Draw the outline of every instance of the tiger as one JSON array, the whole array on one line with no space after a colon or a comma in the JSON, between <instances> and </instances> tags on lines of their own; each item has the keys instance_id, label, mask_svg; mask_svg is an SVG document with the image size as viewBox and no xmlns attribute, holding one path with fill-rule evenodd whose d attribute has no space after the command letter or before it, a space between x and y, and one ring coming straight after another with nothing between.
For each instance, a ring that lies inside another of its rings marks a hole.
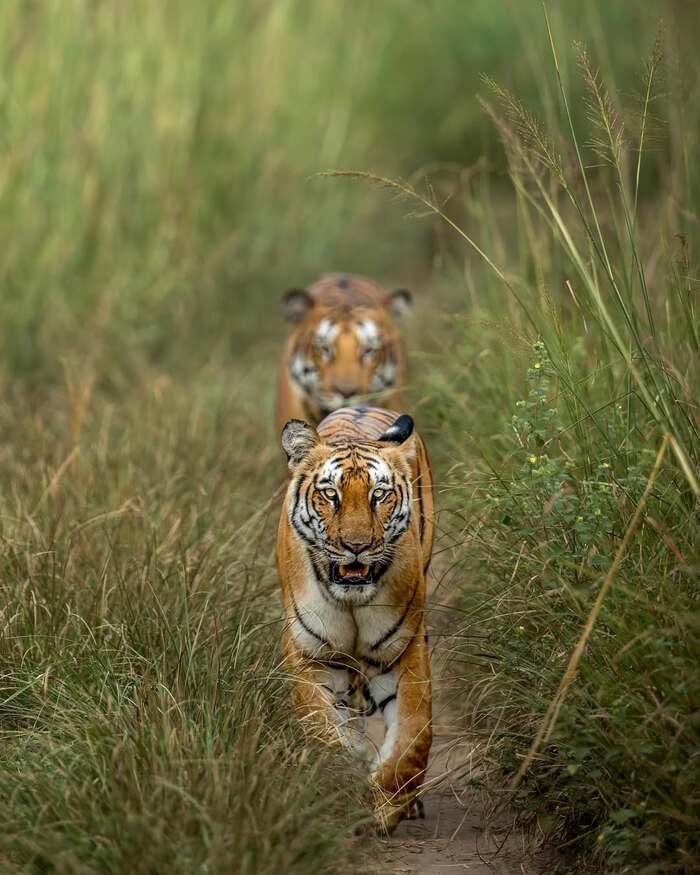
<instances>
[{"instance_id":1,"label":"tiger","mask_svg":"<svg viewBox=\"0 0 700 875\"><path fill-rule=\"evenodd\" d=\"M278 371L276 409L276 424L279 431L289 419L296 418L316 425L329 413L342 407L368 402L390 409L401 409L404 405L402 389L406 376L406 357L404 344L398 326L411 311L412 295L408 289L398 289L389 293L371 279L349 274L329 274L323 276L308 289L290 289L283 297L283 313L294 326L286 342Z\"/></svg>"},{"instance_id":2,"label":"tiger","mask_svg":"<svg viewBox=\"0 0 700 875\"><path fill-rule=\"evenodd\" d=\"M434 533L434 507L431 470L426 450L410 416L372 407L341 408L324 418L317 428L292 418L283 428L281 442L291 474L278 527L276 557L284 614L282 638L283 659L292 677L292 696L298 715L314 735L345 744L369 765L369 784L376 830L387 835L404 819L422 815L422 805L418 793L426 770L432 738L431 677L425 620L426 576L431 557ZM385 738L372 756L366 732L366 718L377 711L384 717Z\"/></svg>"}]
</instances>

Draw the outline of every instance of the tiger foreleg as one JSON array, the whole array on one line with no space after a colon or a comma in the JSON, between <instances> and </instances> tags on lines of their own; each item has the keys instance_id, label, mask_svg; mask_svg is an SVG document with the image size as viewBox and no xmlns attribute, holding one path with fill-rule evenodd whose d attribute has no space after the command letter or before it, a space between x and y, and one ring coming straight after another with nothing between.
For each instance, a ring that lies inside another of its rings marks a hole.
<instances>
[{"instance_id":1,"label":"tiger foreleg","mask_svg":"<svg viewBox=\"0 0 700 875\"><path fill-rule=\"evenodd\" d=\"M287 653L286 661L291 673L293 687L292 694L296 711L308 733L330 744L339 744L351 751L365 762L369 762L369 748L366 732L366 719L363 708L357 708L357 699L353 673L343 668L330 667L324 663L311 659L300 651L294 649Z\"/></svg>"},{"instance_id":2,"label":"tiger foreleg","mask_svg":"<svg viewBox=\"0 0 700 875\"><path fill-rule=\"evenodd\" d=\"M402 819L414 817L422 806L418 806L417 794L425 777L432 738L431 687L428 650L421 625L396 667L395 697L391 697L382 709L386 726L386 734L371 775L371 784L378 830L390 833Z\"/></svg>"}]
</instances>

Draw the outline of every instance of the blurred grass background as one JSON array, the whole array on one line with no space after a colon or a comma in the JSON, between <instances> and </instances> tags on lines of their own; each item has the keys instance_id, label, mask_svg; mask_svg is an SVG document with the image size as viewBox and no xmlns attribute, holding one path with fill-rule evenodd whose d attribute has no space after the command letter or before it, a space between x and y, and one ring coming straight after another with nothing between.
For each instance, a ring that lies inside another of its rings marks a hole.
<instances>
[{"instance_id":1,"label":"blurred grass background","mask_svg":"<svg viewBox=\"0 0 700 875\"><path fill-rule=\"evenodd\" d=\"M0 6L0 343L0 519L3 555L0 805L0 863L7 872L332 871L340 853L347 866L368 867L352 831L363 815L361 792L345 795L336 755L301 747L275 668L277 612L271 554L280 466L271 424L272 376L284 327L276 317L278 294L327 270L357 271L416 289L412 396L436 464L445 541L465 574L455 626L466 636L464 680L470 694L464 729L489 738L485 756L508 775L517 768L539 724L643 487L662 433L674 434L697 472L697 410L698 64L693 45L700 12L692 2L551 4L551 25L595 206L588 204L556 80L540 3L445 0L353 3L89 0L8 0ZM516 801L535 828L611 871L692 871L698 854L697 504L677 456L669 453L634 550L622 569L551 740L535 759ZM650 109L634 230L627 234L619 179L592 123L573 40L583 40L626 125L622 180L634 188L640 101L661 17L663 57ZM439 217L407 219L415 204L348 180L314 177L335 167L406 179L439 199L446 214L489 253L525 307ZM515 92L557 145L570 189L584 206L581 216L534 148L520 110L482 81L484 75ZM609 284L590 228L595 214L613 268ZM582 256L578 269L545 198L546 194ZM611 303L609 325L601 317L596 292ZM489 101L500 122L489 118L476 94ZM637 262L652 298L646 309Z\"/></svg>"},{"instance_id":2,"label":"blurred grass background","mask_svg":"<svg viewBox=\"0 0 700 875\"><path fill-rule=\"evenodd\" d=\"M427 232L361 189L309 182L308 176L328 168L356 167L395 177L446 161L468 166L485 153L497 167L496 136L475 100L483 73L519 90L530 104L540 106L552 86L539 5L471 3L467 14L458 0L415 4L394 0L379 14L374 4L360 1L350 10L299 2L200 3L10 2L0 9L2 154L3 290L2 331L6 374L47 374L60 352L88 343L92 355L105 354L119 373L123 333L128 330L134 357L174 364L222 345L222 324L230 341L227 351L258 340L256 304L274 301L281 287L308 279L326 264L414 278L417 268L426 268ZM642 48L627 33L651 40L662 5L637 9L588 2L564 5L553 13L564 38L590 35L602 43L600 62L631 86ZM173 341L183 334L189 347L185 356Z\"/></svg>"}]
</instances>

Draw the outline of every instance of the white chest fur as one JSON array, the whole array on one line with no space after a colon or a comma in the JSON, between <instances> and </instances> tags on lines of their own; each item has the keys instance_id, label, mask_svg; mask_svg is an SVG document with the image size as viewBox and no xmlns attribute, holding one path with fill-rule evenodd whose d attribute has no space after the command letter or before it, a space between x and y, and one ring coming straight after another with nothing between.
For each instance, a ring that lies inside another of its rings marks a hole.
<instances>
[{"instance_id":1,"label":"white chest fur","mask_svg":"<svg viewBox=\"0 0 700 875\"><path fill-rule=\"evenodd\" d=\"M375 598L370 604L354 609L354 615L358 631L356 646L357 655L361 658L380 662L384 664L390 663L402 653L410 639L415 624L405 622L405 604L388 604L387 595L381 587Z\"/></svg>"},{"instance_id":2,"label":"white chest fur","mask_svg":"<svg viewBox=\"0 0 700 875\"><path fill-rule=\"evenodd\" d=\"M288 617L292 625L292 634L296 644L306 653L318 657L322 657L332 652L352 654L355 648L357 635L357 628L352 614L345 606L335 603L328 594L324 593L311 570L307 577L303 591L296 595L293 606L293 616Z\"/></svg>"},{"instance_id":3,"label":"white chest fur","mask_svg":"<svg viewBox=\"0 0 700 875\"><path fill-rule=\"evenodd\" d=\"M310 568L303 589L297 589L288 618L295 644L307 654L321 659L335 655L343 654L360 662L388 664L398 657L408 644L415 629L415 624L407 615L410 605L389 597L389 587L380 586L376 595L369 604L353 607L335 602L328 592L324 591Z\"/></svg>"}]
</instances>

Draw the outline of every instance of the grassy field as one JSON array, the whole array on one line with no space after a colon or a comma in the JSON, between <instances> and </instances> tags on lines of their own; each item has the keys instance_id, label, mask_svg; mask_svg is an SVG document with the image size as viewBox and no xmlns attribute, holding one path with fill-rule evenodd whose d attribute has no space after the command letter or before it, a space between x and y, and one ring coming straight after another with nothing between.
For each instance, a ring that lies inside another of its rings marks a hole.
<instances>
[{"instance_id":1,"label":"grassy field","mask_svg":"<svg viewBox=\"0 0 700 875\"><path fill-rule=\"evenodd\" d=\"M668 68L669 35L660 30L640 68L637 91L626 95L610 87L583 46L574 47L580 84L571 86L555 75L549 100L560 105L557 126L540 120L510 91L489 80L482 105L501 135L513 190L509 216L489 182L476 181L447 214L432 195L398 189L452 227L466 250L463 281L472 303L450 327L449 360L439 353L429 356L434 393L429 406L445 460L443 523L454 543L454 559L464 570L464 662L469 714L504 800L514 801L537 834L600 865L605 872L687 872L699 869L700 704L697 516L700 487L698 276L693 256L698 242L698 175L691 157L697 150L697 81ZM549 51L553 75L564 58L554 36ZM571 108L579 87L586 118L576 118ZM544 95L542 116L554 116Z\"/></svg>"},{"instance_id":2,"label":"grassy field","mask_svg":"<svg viewBox=\"0 0 700 875\"><path fill-rule=\"evenodd\" d=\"M271 416L274 367L284 326L275 316L279 294L329 269L355 270L416 289L419 317L411 328L413 408L436 463L443 543L460 569L453 624L463 645L464 732L477 737L492 768L494 797L518 775L512 798L534 831L605 871L686 872L700 866L698 614L698 177L697 9L684 2L558 4L550 12L559 78L540 4L445 0L338 6L289 0L240 3L7 1L0 6L0 229L5 243L0 261L0 565L0 870L10 873L310 872L371 869L372 844L353 836L368 811L350 763L301 739L278 667L278 608L272 550L282 468ZM329 169L361 170L404 182L385 193L366 181L314 176ZM582 648L575 678L564 671L578 643Z\"/></svg>"}]
</instances>

